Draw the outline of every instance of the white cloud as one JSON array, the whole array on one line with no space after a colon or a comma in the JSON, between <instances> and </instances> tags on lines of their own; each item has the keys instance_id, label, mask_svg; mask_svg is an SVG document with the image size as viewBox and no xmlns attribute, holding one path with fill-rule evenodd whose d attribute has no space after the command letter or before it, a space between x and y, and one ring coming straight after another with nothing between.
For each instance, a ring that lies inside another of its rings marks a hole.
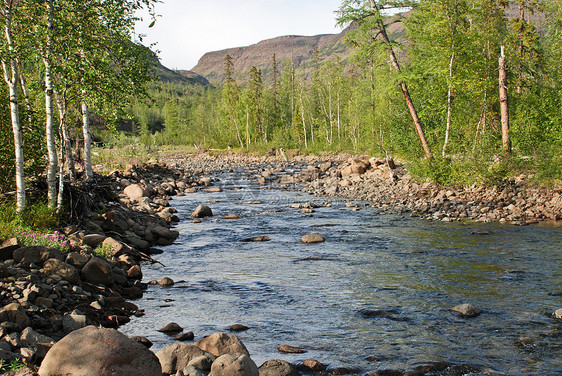
<instances>
[{"instance_id":1,"label":"white cloud","mask_svg":"<svg viewBox=\"0 0 562 376\"><path fill-rule=\"evenodd\" d=\"M188 69L193 67L204 53L227 48L245 46L270 38L289 34L302 35L312 35L330 33L336 33L341 30L335 26L335 12L338 8L342 0L180 0L166 0L156 6L156 11L160 16L153 28L148 29L149 17L143 16L145 21L137 25L137 32L148 35L144 40L145 44L157 42L156 49L160 50L160 57L163 64L173 69Z\"/></svg>"}]
</instances>

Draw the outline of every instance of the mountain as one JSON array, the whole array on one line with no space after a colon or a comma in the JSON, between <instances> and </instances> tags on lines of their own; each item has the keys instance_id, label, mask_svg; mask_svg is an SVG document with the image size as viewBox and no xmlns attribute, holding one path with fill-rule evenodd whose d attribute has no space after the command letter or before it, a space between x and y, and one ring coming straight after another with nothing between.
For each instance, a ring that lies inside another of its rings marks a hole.
<instances>
[{"instance_id":1,"label":"mountain","mask_svg":"<svg viewBox=\"0 0 562 376\"><path fill-rule=\"evenodd\" d=\"M320 64L326 61L338 59L344 60L352 53L352 49L346 42L346 34L354 26L350 26L338 34L328 34L312 36L301 36L291 35L265 40L249 46L232 48L206 53L192 70L192 73L203 77L214 84L220 84L224 79L224 61L227 54L231 56L237 79L246 79L252 66L262 70L263 75L267 75L272 66L272 57L275 53L278 64L288 59L293 61L297 69L308 69L313 67L315 63L314 50L316 45L318 49L318 56ZM397 22L402 18L408 18L411 14L411 10L391 17L386 21L387 29L390 39L399 42L405 42L406 33L402 22ZM545 13L536 12L525 15L527 20L533 23L537 28L539 34L543 34L545 30ZM505 16L510 19L517 18L519 14L518 5L512 4L506 9Z\"/></svg>"},{"instance_id":2,"label":"mountain","mask_svg":"<svg viewBox=\"0 0 562 376\"><path fill-rule=\"evenodd\" d=\"M292 35L279 37L262 41L256 44L245 47L232 48L223 50L206 53L199 61L192 71L206 78L213 83L220 83L224 78L224 61L227 54L231 56L238 77L247 77L251 67L255 66L265 74L272 68L272 56L275 54L278 64L287 59L292 59L295 65L299 67L312 62L314 58L314 47L318 47L318 55L320 62L338 58L344 59L352 52L345 42L346 30L339 34L328 34L312 36L300 36Z\"/></svg>"}]
</instances>

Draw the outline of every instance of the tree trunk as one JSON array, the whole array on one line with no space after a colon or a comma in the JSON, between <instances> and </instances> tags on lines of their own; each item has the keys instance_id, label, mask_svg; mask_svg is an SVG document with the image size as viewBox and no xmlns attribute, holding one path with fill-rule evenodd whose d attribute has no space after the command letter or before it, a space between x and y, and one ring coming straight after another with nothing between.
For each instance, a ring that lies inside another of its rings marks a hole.
<instances>
[{"instance_id":1,"label":"tree trunk","mask_svg":"<svg viewBox=\"0 0 562 376\"><path fill-rule=\"evenodd\" d=\"M83 128L84 146L84 165L86 176L86 180L93 180L94 176L93 172L91 156L91 148L92 140L91 142L90 124L90 120L89 107L87 103L85 98L83 98L82 105ZM83 90L83 95L85 95L85 90Z\"/></svg>"},{"instance_id":2,"label":"tree trunk","mask_svg":"<svg viewBox=\"0 0 562 376\"><path fill-rule=\"evenodd\" d=\"M504 46L501 46L501 54L499 60L499 88L500 98L501 116L502 138L502 144L504 153L509 154L511 151L511 144L509 134L509 115L508 96L507 85L506 62L506 58L504 52Z\"/></svg>"},{"instance_id":3,"label":"tree trunk","mask_svg":"<svg viewBox=\"0 0 562 376\"><path fill-rule=\"evenodd\" d=\"M523 34L525 26L525 11L523 2L520 2L519 7L519 20L520 24L519 33L519 47L518 45L519 58L520 60L518 64L518 81L516 90L517 94L521 94L522 90L523 80L523 62L522 62L524 54L523 38Z\"/></svg>"},{"instance_id":4,"label":"tree trunk","mask_svg":"<svg viewBox=\"0 0 562 376\"><path fill-rule=\"evenodd\" d=\"M11 118L14 140L15 164L16 174L15 178L16 182L16 209L17 213L22 213L26 205L24 161L22 135L19 114L18 96L17 87L19 80L17 61L14 56L10 56L10 65L6 60L2 59L2 65L4 74L4 78L9 88ZM5 35L9 50L12 54L14 51L12 38L11 11L11 7L5 11Z\"/></svg>"},{"instance_id":5,"label":"tree trunk","mask_svg":"<svg viewBox=\"0 0 562 376\"><path fill-rule=\"evenodd\" d=\"M54 110L53 99L54 91L52 79L52 69L51 64L52 42L53 18L53 0L48 0L48 9L47 42L45 54L43 61L45 66L45 97L46 119L46 140L48 152L48 157L49 163L47 172L48 194L48 204L50 209L54 210L57 203L57 152L55 143L54 124Z\"/></svg>"},{"instance_id":6,"label":"tree trunk","mask_svg":"<svg viewBox=\"0 0 562 376\"><path fill-rule=\"evenodd\" d=\"M408 88L405 82L401 81L399 85L406 101L407 106L413 121L414 125L422 146L427 158L431 158L431 153L424 134L423 129L413 102L410 95ZM370 0L371 8L377 12L380 34L384 42L387 46L387 49L392 67L399 73L401 69L389 39L384 23L380 17L380 9L374 0Z\"/></svg>"},{"instance_id":7,"label":"tree trunk","mask_svg":"<svg viewBox=\"0 0 562 376\"><path fill-rule=\"evenodd\" d=\"M445 139L442 152L442 157L445 158L446 154L446 149L448 144L450 132L451 119L452 111L451 104L452 106L452 85L453 84L449 83L447 103L447 113L446 130ZM453 74L454 51L451 56L449 68L449 79L452 80Z\"/></svg>"},{"instance_id":8,"label":"tree trunk","mask_svg":"<svg viewBox=\"0 0 562 376\"><path fill-rule=\"evenodd\" d=\"M27 84L25 78L21 73L21 68L19 62L20 61L17 61L19 74L20 84L25 103L26 103L27 114L28 122L30 126L32 125L34 121L33 114L33 109L30 101L28 89L27 91Z\"/></svg>"}]
</instances>

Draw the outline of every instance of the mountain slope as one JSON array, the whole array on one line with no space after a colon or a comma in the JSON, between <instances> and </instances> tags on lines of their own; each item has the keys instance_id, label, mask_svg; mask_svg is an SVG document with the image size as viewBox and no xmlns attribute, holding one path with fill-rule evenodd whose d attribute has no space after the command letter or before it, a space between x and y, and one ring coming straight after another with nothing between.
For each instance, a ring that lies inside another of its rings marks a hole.
<instances>
[{"instance_id":1,"label":"mountain slope","mask_svg":"<svg viewBox=\"0 0 562 376\"><path fill-rule=\"evenodd\" d=\"M266 73L272 68L272 58L275 53L278 64L287 59L292 59L294 64L298 67L310 62L314 59L314 47L318 46L318 55L320 62L337 58L344 59L352 52L345 42L345 29L343 33L311 36L284 36L266 40L250 46L233 48L206 53L199 61L192 71L206 78L213 83L221 82L224 78L224 61L227 54L231 56L238 77L245 77L253 65Z\"/></svg>"}]
</instances>

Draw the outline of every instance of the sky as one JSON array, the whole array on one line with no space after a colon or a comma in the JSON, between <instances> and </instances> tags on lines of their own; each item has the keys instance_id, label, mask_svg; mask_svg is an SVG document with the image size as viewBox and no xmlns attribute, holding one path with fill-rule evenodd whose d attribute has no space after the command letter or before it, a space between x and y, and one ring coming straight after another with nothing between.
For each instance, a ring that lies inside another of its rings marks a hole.
<instances>
[{"instance_id":1,"label":"sky","mask_svg":"<svg viewBox=\"0 0 562 376\"><path fill-rule=\"evenodd\" d=\"M143 21L137 23L136 33L145 35L142 41L143 45L157 44L151 49L158 50L162 64L171 69L192 69L205 53L233 47L247 46L263 40L285 35L313 35L339 33L342 29L336 26L335 12L341 4L341 0L162 0L154 7L158 17L153 27L149 29L150 19L146 14L139 14Z\"/></svg>"}]
</instances>

